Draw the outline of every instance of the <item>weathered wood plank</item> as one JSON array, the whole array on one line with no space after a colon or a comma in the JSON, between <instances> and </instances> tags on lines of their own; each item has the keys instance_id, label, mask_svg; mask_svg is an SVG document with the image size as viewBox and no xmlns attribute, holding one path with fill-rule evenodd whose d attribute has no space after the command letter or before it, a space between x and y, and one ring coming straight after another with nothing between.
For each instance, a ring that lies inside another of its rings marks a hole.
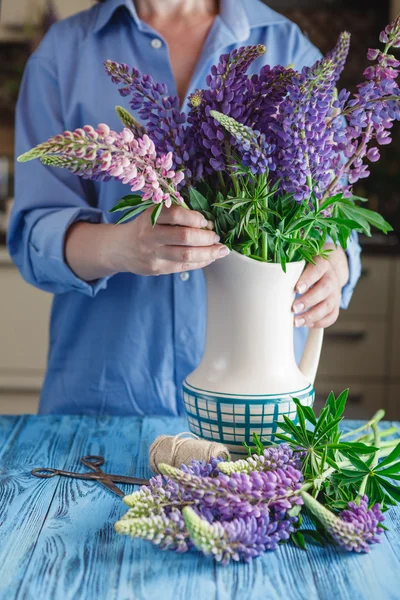
<instances>
[{"instance_id":1,"label":"weathered wood plank","mask_svg":"<svg viewBox=\"0 0 400 600\"><path fill-rule=\"evenodd\" d=\"M125 539L114 533L113 525L126 509L120 498L94 482L61 478L41 531L17 598L49 600L75 600L79 598L102 600L115 598ZM102 417L97 419L82 419L80 427L69 451L67 460L60 455L59 459L69 471L87 470L79 461L84 454L103 455L106 461L103 469L112 474L137 475L136 462L140 439L141 419ZM120 484L126 493L133 491L134 487Z\"/></svg>"},{"instance_id":2,"label":"weathered wood plank","mask_svg":"<svg viewBox=\"0 0 400 600\"><path fill-rule=\"evenodd\" d=\"M53 467L63 465L81 420L79 417L32 417L23 417L22 425L12 443L8 444L1 457L2 471L0 475L0 559L2 575L0 579L0 598L14 598L24 575L57 486L57 480L38 480L31 476L30 471L36 467Z\"/></svg>"},{"instance_id":3,"label":"weathered wood plank","mask_svg":"<svg viewBox=\"0 0 400 600\"><path fill-rule=\"evenodd\" d=\"M23 417L13 416L0 416L0 466L1 464L1 457L6 447L11 441L13 437L17 432L17 428L21 426L23 421Z\"/></svg>"},{"instance_id":4,"label":"weathered wood plank","mask_svg":"<svg viewBox=\"0 0 400 600\"><path fill-rule=\"evenodd\" d=\"M118 600L147 600L151 598L162 598L162 600L175 600L202 599L213 600L218 597L215 582L215 565L209 560L196 553L189 553L181 556L171 552L162 552L148 542L126 539L117 596ZM158 435L163 434L173 435L187 430L186 420L162 418L144 418L138 462L138 472L140 477L148 477L150 473L148 465L148 450L150 445Z\"/></svg>"}]
</instances>

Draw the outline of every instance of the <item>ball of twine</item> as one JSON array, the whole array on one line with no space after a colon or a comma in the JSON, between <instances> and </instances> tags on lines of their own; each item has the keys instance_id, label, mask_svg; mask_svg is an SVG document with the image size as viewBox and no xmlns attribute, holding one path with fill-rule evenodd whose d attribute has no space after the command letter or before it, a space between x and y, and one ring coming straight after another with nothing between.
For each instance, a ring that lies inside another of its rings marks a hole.
<instances>
[{"instance_id":1,"label":"ball of twine","mask_svg":"<svg viewBox=\"0 0 400 600\"><path fill-rule=\"evenodd\" d=\"M156 473L159 473L158 465L162 463L177 467L183 464L189 464L194 460L203 460L208 463L212 457L221 458L226 460L230 458L228 449L222 444L201 439L197 436L189 432L183 432L175 436L165 435L158 436L149 449L149 461L151 470Z\"/></svg>"}]
</instances>

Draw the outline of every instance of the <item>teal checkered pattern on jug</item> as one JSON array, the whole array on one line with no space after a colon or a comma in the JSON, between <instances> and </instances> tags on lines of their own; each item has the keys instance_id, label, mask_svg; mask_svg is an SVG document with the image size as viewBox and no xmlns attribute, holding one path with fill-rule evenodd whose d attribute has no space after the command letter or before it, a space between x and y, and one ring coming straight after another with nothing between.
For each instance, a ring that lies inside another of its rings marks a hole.
<instances>
[{"instance_id":1,"label":"teal checkered pattern on jug","mask_svg":"<svg viewBox=\"0 0 400 600\"><path fill-rule=\"evenodd\" d=\"M183 398L190 428L193 433L203 438L214 441L218 441L239 452L244 443L251 443L253 433L255 433L265 441L279 443L279 439L275 437L275 433L284 432L279 429L279 422L283 420L284 415L296 422L296 406L292 398L298 398L303 405L312 406L315 394L312 384L302 390L282 394L255 396L218 394L196 388L185 382L183 386Z\"/></svg>"}]
</instances>

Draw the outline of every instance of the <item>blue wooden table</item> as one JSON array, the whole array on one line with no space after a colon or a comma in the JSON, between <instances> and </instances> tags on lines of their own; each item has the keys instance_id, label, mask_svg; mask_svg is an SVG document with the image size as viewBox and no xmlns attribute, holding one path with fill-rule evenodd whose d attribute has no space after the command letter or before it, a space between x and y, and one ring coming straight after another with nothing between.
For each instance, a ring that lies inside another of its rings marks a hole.
<instances>
[{"instance_id":1,"label":"blue wooden table","mask_svg":"<svg viewBox=\"0 0 400 600\"><path fill-rule=\"evenodd\" d=\"M182 555L159 551L149 543L120 536L114 532L113 525L126 510L120 498L93 482L60 478L41 480L31 477L30 472L34 467L56 467L74 471L82 469L78 459L87 454L100 454L106 458L104 470L109 473L149 477L148 446L160 433L175 434L188 428L184 420L163 418L67 417L0 417L0 600L26 599L45 600L151 600L251 600L400 600L400 510L393 509L386 515L388 529L381 544L373 547L368 555L346 554L332 547L324 548L311 545L306 553L288 544L248 564L236 564L223 568L197 553ZM125 486L126 493L133 491L133 487Z\"/></svg>"}]
</instances>

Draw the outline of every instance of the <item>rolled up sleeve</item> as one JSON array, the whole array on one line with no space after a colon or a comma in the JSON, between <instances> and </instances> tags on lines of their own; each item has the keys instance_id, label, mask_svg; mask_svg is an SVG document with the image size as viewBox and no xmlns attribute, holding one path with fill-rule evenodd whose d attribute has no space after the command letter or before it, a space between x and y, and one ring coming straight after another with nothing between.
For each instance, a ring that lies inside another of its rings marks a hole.
<instances>
[{"instance_id":1,"label":"rolled up sleeve","mask_svg":"<svg viewBox=\"0 0 400 600\"><path fill-rule=\"evenodd\" d=\"M15 198L7 238L7 243L10 254L25 280L41 289L55 294L76 291L93 296L107 285L107 278L88 283L78 278L67 265L64 254L65 235L68 229L74 222L83 221L98 223L107 221L105 214L96 207L96 197L93 184L61 169L44 166L38 159L28 163L15 163ZM24 74L17 105L16 118L16 157L65 129L62 113L62 106L57 79L56 65L51 60L40 55L40 51L30 58ZM45 45L49 46L50 41L45 39Z\"/></svg>"}]
</instances>

